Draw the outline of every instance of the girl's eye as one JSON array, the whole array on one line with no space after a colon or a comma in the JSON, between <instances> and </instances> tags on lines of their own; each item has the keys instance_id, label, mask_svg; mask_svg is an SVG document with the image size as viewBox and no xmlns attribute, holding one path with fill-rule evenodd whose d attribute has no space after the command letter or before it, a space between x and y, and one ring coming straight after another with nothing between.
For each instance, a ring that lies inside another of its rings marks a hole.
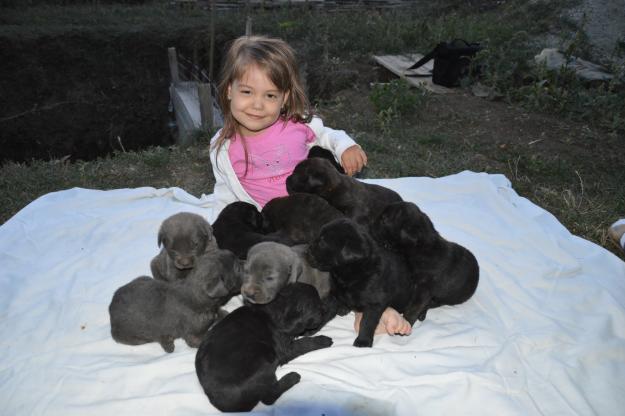
<instances>
[{"instance_id":1,"label":"girl's eye","mask_svg":"<svg viewBox=\"0 0 625 416\"><path fill-rule=\"evenodd\" d=\"M272 100L278 99L276 98L279 97L275 94L268 94L267 97Z\"/></svg>"},{"instance_id":2,"label":"girl's eye","mask_svg":"<svg viewBox=\"0 0 625 416\"><path fill-rule=\"evenodd\" d=\"M249 95L250 94L250 90L241 90L240 93L245 95Z\"/></svg>"}]
</instances>

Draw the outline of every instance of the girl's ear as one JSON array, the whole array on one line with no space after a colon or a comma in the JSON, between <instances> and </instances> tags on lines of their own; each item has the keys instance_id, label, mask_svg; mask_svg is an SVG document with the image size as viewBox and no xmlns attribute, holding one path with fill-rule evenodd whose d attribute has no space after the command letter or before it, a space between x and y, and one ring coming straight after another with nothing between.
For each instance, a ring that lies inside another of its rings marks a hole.
<instances>
[{"instance_id":1,"label":"girl's ear","mask_svg":"<svg viewBox=\"0 0 625 416\"><path fill-rule=\"evenodd\" d=\"M227 96L228 100L231 100L231 94L232 84L229 84L227 88Z\"/></svg>"},{"instance_id":2,"label":"girl's ear","mask_svg":"<svg viewBox=\"0 0 625 416\"><path fill-rule=\"evenodd\" d=\"M286 91L284 95L283 102L281 107L285 107L287 102L288 102L290 95L290 91Z\"/></svg>"}]
</instances>

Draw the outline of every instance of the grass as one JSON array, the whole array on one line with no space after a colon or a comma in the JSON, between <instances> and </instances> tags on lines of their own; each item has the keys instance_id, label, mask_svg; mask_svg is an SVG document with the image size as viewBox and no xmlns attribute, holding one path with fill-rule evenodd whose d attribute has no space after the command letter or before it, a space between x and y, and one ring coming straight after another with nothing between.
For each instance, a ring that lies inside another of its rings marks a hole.
<instances>
[{"instance_id":1,"label":"grass","mask_svg":"<svg viewBox=\"0 0 625 416\"><path fill-rule=\"evenodd\" d=\"M306 66L313 98L328 125L347 130L367 151L370 161L367 177L444 176L466 170L502 173L510 179L516 191L554 214L570 231L621 255L606 239L606 227L617 218L625 216L625 175L621 155L625 154L625 90L622 83L623 67L614 67L620 80L600 87L584 85L566 72L551 73L527 63L540 49L537 35L547 31L562 32L561 45L571 54L586 57L592 52L581 31L559 18L559 10L572 2L536 2L508 1L494 9L486 3L477 13L464 2L447 1L423 4L420 9L371 13L323 15L321 11L290 8L254 12L254 31L283 37L297 48ZM20 209L42 194L72 187L103 189L146 186L161 187L178 186L197 196L211 192L213 183L208 155L208 140L204 135L191 147L156 147L137 152L122 152L90 162L54 160L24 163L6 162L0 168L0 224L6 221ZM460 94L454 98L435 96L401 87L400 81L371 88L370 54L426 51L441 39L457 38L483 41L488 49L477 58L483 69L482 83L496 91L503 101L489 102ZM158 3L151 6L130 6L32 7L3 13L0 36L43 36L71 30L125 31L196 29L198 42L205 42L207 16L203 11L179 12ZM242 13L217 16L217 33L243 33L245 17Z\"/></svg>"}]
</instances>

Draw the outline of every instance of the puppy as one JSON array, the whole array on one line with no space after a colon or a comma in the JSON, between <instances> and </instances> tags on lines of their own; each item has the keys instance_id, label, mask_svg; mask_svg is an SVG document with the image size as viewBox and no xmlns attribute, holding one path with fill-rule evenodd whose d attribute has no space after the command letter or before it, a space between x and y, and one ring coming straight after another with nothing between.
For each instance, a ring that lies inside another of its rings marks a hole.
<instances>
[{"instance_id":1,"label":"puppy","mask_svg":"<svg viewBox=\"0 0 625 416\"><path fill-rule=\"evenodd\" d=\"M158 232L158 247L164 246L157 256L153 258L150 264L152 274L155 279L166 281L172 281L185 278L194 267L197 259L200 255L216 250L217 245L213 238L213 234L210 224L200 215L188 212L182 212L173 215L164 220Z\"/></svg>"},{"instance_id":2,"label":"puppy","mask_svg":"<svg viewBox=\"0 0 625 416\"><path fill-rule=\"evenodd\" d=\"M330 272L335 296L343 306L363 313L358 335L353 344L357 347L371 347L375 329L385 309L390 306L400 312L411 325L415 323L420 311L414 301L419 292L415 281L410 278L410 273L404 258L377 245L366 229L352 220L346 218L334 220L322 228L318 237L310 244L308 254L311 266Z\"/></svg>"},{"instance_id":3,"label":"puppy","mask_svg":"<svg viewBox=\"0 0 625 416\"><path fill-rule=\"evenodd\" d=\"M333 165L336 170L342 174L345 174L343 167L338 163L334 157L333 153L329 150L319 146L312 146L309 150L307 158L314 158L312 157L322 158L327 160Z\"/></svg>"},{"instance_id":4,"label":"puppy","mask_svg":"<svg viewBox=\"0 0 625 416\"><path fill-rule=\"evenodd\" d=\"M304 256L308 246L303 244L291 247L275 242L261 242L250 248L247 258L243 266L241 293L244 299L251 303L264 304L271 302L277 295L280 290L289 283L299 282L313 285L322 299L326 298L330 292L331 283L329 273L318 270L310 266Z\"/></svg>"},{"instance_id":5,"label":"puppy","mask_svg":"<svg viewBox=\"0 0 625 416\"><path fill-rule=\"evenodd\" d=\"M322 308L320 299L312 286L301 283L296 283L285 286L273 301L264 305L245 305L233 311L211 328L204 338L197 352L195 362L196 373L205 393L212 404L222 412L239 412L250 411L260 401L266 404L272 404L287 390L300 381L300 375L295 372L290 372L278 380L275 374L277 367L301 355L314 350L328 347L333 343L330 337L322 336L295 338L310 328L318 327L322 317Z\"/></svg>"},{"instance_id":6,"label":"puppy","mask_svg":"<svg viewBox=\"0 0 625 416\"><path fill-rule=\"evenodd\" d=\"M333 167L329 161L319 158L312 158L301 161L286 181L287 192L291 194L298 192L317 194L326 200L345 215L362 225L367 225L375 219L388 203L402 200L399 194L392 190L378 185L365 183L338 172Z\"/></svg>"},{"instance_id":7,"label":"puppy","mask_svg":"<svg viewBox=\"0 0 625 416\"><path fill-rule=\"evenodd\" d=\"M236 201L227 205L219 214L212 227L219 248L232 251L239 259L245 259L249 248L258 243L264 241L277 241L291 244L281 236L275 235L265 235L263 229L263 217L256 207L252 204L240 201Z\"/></svg>"},{"instance_id":8,"label":"puppy","mask_svg":"<svg viewBox=\"0 0 625 416\"><path fill-rule=\"evenodd\" d=\"M454 305L462 303L469 299L476 290L479 278L479 267L475 256L465 247L445 239L436 231L429 217L418 208L413 202L399 202L388 205L372 226L373 234L379 241L402 254L409 264L411 273L421 290L422 300L426 305L418 319L424 320L428 309L443 305Z\"/></svg>"},{"instance_id":9,"label":"puppy","mask_svg":"<svg viewBox=\"0 0 625 416\"><path fill-rule=\"evenodd\" d=\"M165 351L169 353L174 351L174 339L183 338L190 347L197 347L201 341L202 337L212 323L225 314L220 307L240 291L241 281L241 263L231 252L217 249L213 252L205 254L196 259L196 265L185 279L167 282L142 276L121 287L115 292L109 307L111 334L116 342L131 345L137 345L152 342L159 342Z\"/></svg>"},{"instance_id":10,"label":"puppy","mask_svg":"<svg viewBox=\"0 0 625 416\"><path fill-rule=\"evenodd\" d=\"M264 232L280 235L296 244L307 244L315 237L323 225L337 218L343 217L343 214L318 195L305 193L294 193L288 196L271 199L264 207L261 212L264 222Z\"/></svg>"}]
</instances>

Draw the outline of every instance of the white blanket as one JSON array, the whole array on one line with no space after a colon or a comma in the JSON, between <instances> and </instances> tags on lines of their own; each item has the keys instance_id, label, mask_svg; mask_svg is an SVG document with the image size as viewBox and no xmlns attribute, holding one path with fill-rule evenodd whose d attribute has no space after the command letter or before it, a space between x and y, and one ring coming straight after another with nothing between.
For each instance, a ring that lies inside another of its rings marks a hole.
<instances>
[{"instance_id":1,"label":"white blanket","mask_svg":"<svg viewBox=\"0 0 625 416\"><path fill-rule=\"evenodd\" d=\"M625 410L625 262L599 246L571 234L549 213L516 194L505 176L465 172L446 177L366 180L395 190L425 211L443 236L472 250L480 264L480 283L473 298L461 305L430 310L425 321L416 324L410 337L375 336L373 348L354 348L353 314L333 319L320 333L332 337L335 345L300 357L278 369L278 376L297 370L303 380L287 392L272 406L258 405L251 414L266 415L486 415L622 415ZM135 346L116 344L110 336L108 306L115 290L139 275L150 274L149 262L158 252L156 233L163 219L179 211L199 212L212 222L212 195L195 198L179 188L145 188L104 191L74 189L48 194L31 203L0 228L0 415L81 415L207 415L218 413L203 393L194 370L195 350L177 339L175 352L167 355L157 343ZM231 310L241 304L237 297L226 306Z\"/></svg>"}]
</instances>

